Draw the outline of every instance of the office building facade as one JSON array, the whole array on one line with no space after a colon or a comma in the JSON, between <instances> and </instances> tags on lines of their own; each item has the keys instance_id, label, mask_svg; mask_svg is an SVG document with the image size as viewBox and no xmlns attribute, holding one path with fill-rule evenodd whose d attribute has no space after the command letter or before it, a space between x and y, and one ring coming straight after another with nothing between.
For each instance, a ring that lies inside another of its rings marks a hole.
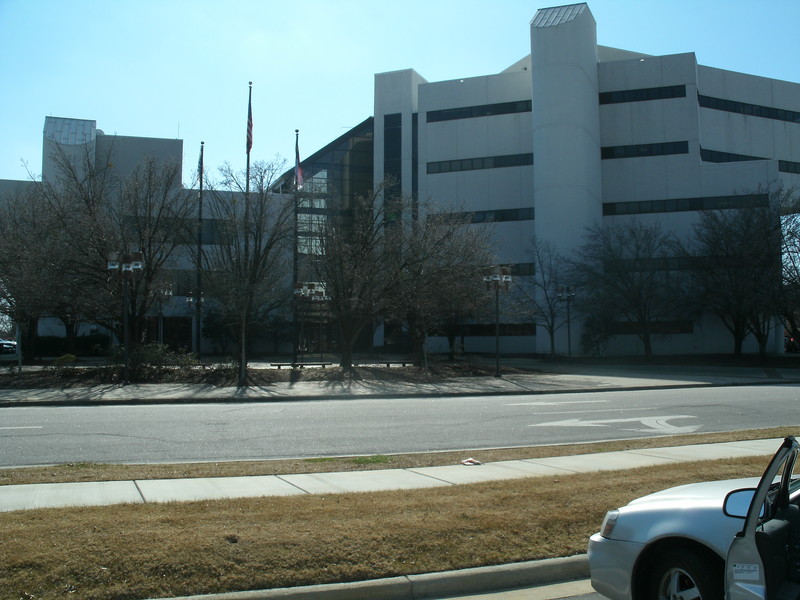
<instances>
[{"instance_id":1,"label":"office building facade","mask_svg":"<svg viewBox=\"0 0 800 600\"><path fill-rule=\"evenodd\" d=\"M596 22L587 3L538 10L530 24L531 54L498 74L430 83L412 69L375 75L374 181L390 176L400 179L403 191L452 211L452 206L472 214L473 227L490 227L498 244L498 260L521 276L533 274L532 238L551 243L563 256L570 256L584 243L586 228L631 222L654 223L680 237L688 237L702 210L753 205L754 192L780 183L787 189L800 185L800 85L699 65L693 53L654 56L596 45ZM731 352L731 336L713 314L701 314L687 323L665 327L653 339L655 353L700 353ZM502 352L549 352L550 341L540 325L535 336L524 326L502 340ZM605 348L611 354L635 354L643 351L638 337L634 333L614 335ZM580 352L581 324L574 322L569 343L565 326L557 331L557 352L566 354L568 345ZM776 317L769 351L783 351L783 329ZM467 350L488 351L494 347L492 338L467 339ZM745 349L753 351L754 340L748 338Z\"/></svg>"}]
</instances>

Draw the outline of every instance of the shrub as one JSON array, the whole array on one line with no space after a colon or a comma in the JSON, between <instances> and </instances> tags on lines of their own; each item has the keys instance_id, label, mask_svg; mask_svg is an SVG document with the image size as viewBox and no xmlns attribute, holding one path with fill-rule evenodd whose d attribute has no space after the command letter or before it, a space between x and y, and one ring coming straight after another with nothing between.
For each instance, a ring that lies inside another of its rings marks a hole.
<instances>
[{"instance_id":1,"label":"shrub","mask_svg":"<svg viewBox=\"0 0 800 600\"><path fill-rule=\"evenodd\" d=\"M140 345L133 349L130 355L130 363L132 367L144 366L157 368L170 366L177 367L182 367L193 366L197 364L197 358L192 353L181 351L173 351L166 344L153 343Z\"/></svg>"},{"instance_id":2,"label":"shrub","mask_svg":"<svg viewBox=\"0 0 800 600\"><path fill-rule=\"evenodd\" d=\"M58 377L69 377L75 374L74 364L78 358L74 354L65 353L53 360L53 366Z\"/></svg>"},{"instance_id":3,"label":"shrub","mask_svg":"<svg viewBox=\"0 0 800 600\"><path fill-rule=\"evenodd\" d=\"M77 359L75 355L67 353L60 356L55 359L53 363L56 368L62 368L73 365Z\"/></svg>"},{"instance_id":4,"label":"shrub","mask_svg":"<svg viewBox=\"0 0 800 600\"><path fill-rule=\"evenodd\" d=\"M129 376L131 380L143 382L161 379L161 375L169 371L175 371L197 365L198 361L195 355L187 352L171 350L167 345L155 343L153 344L143 344L132 349L129 356ZM124 363L124 349L120 347L115 349L111 359L118 365Z\"/></svg>"}]
</instances>

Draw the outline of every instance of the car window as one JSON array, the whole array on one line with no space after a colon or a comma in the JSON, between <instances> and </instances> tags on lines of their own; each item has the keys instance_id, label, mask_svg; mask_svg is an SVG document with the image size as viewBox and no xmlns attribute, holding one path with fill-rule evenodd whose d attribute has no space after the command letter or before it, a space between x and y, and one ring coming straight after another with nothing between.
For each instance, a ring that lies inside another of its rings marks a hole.
<instances>
[{"instance_id":1,"label":"car window","mask_svg":"<svg viewBox=\"0 0 800 600\"><path fill-rule=\"evenodd\" d=\"M789 450L780 460L780 464L774 464L775 456L771 465L775 470L764 501L761 512L758 516L759 523L769 520L776 516L776 511L785 506L787 501L796 503L800 502L800 466L797 460L797 447L793 444Z\"/></svg>"},{"instance_id":2,"label":"car window","mask_svg":"<svg viewBox=\"0 0 800 600\"><path fill-rule=\"evenodd\" d=\"M792 469L790 477L789 492L793 500L800 496L800 461L797 460L797 454L791 460L791 467Z\"/></svg>"}]
</instances>

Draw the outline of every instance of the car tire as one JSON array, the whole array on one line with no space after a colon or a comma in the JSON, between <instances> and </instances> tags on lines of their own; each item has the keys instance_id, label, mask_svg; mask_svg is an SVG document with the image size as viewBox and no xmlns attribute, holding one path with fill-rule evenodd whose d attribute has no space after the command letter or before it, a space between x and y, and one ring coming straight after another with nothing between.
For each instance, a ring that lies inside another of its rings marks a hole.
<instances>
[{"instance_id":1,"label":"car tire","mask_svg":"<svg viewBox=\"0 0 800 600\"><path fill-rule=\"evenodd\" d=\"M647 596L648 600L723 600L724 575L720 566L703 554L691 548L672 548L657 557L654 563Z\"/></svg>"}]
</instances>

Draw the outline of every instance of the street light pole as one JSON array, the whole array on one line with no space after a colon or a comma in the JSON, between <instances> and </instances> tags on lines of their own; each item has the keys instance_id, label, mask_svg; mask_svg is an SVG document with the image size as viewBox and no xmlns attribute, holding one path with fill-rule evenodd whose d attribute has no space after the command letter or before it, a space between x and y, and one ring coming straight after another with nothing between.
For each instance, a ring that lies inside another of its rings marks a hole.
<instances>
[{"instance_id":1,"label":"street light pole","mask_svg":"<svg viewBox=\"0 0 800 600\"><path fill-rule=\"evenodd\" d=\"M129 254L123 254L120 260L120 253L116 252L110 252L107 257L107 267L109 271L115 272L122 277L123 285L123 335L124 357L124 376L123 385L129 384L130 346L129 318L130 302L130 282L133 276L133 272L142 270L144 266L144 257L142 252L136 252Z\"/></svg>"},{"instance_id":2,"label":"street light pole","mask_svg":"<svg viewBox=\"0 0 800 600\"><path fill-rule=\"evenodd\" d=\"M557 300L566 302L567 312L567 321L568 343L568 357L571 358L571 326L570 305L576 295L574 289L568 286L566 287L559 287L557 293Z\"/></svg>"},{"instance_id":3,"label":"street light pole","mask_svg":"<svg viewBox=\"0 0 800 600\"><path fill-rule=\"evenodd\" d=\"M495 377L500 377L500 322L499 293L502 286L507 292L512 279L507 268L498 266L493 268L492 272L484 277L488 289L494 289L495 293Z\"/></svg>"},{"instance_id":4,"label":"street light pole","mask_svg":"<svg viewBox=\"0 0 800 600\"><path fill-rule=\"evenodd\" d=\"M195 285L199 301L202 297L202 273L203 251L203 213L204 153L204 142L201 140L201 146L199 164L199 185L198 208L197 241L196 280ZM195 306L195 313L194 350L199 358L201 351L202 323L202 302L198 301Z\"/></svg>"}]
</instances>

